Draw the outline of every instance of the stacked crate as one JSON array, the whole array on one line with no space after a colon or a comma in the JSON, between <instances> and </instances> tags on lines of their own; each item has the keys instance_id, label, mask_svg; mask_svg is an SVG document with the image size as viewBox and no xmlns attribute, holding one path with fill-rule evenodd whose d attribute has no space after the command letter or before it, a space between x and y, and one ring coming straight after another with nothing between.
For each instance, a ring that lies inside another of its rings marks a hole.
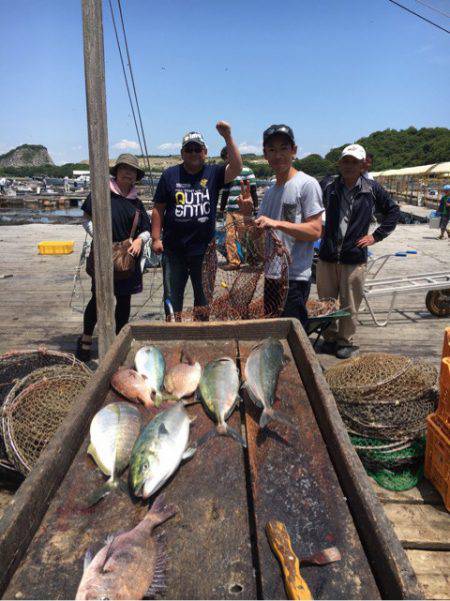
<instances>
[{"instance_id":1,"label":"stacked crate","mask_svg":"<svg viewBox=\"0 0 450 601\"><path fill-rule=\"evenodd\" d=\"M444 337L439 384L440 388L440 397L437 411L427 417L427 436L425 462L425 475L440 493L443 499L446 509L450 512L450 328L446 328Z\"/></svg>"}]
</instances>

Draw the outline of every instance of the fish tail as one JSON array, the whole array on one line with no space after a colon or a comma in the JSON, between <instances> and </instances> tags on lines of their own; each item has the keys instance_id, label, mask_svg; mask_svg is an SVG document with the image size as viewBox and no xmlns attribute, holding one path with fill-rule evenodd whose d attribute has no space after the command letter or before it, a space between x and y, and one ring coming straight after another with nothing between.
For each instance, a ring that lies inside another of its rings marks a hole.
<instances>
[{"instance_id":1,"label":"fish tail","mask_svg":"<svg viewBox=\"0 0 450 601\"><path fill-rule=\"evenodd\" d=\"M227 424L225 423L221 423L216 426L216 435L223 436L228 436L240 444L241 444L245 449L247 445L241 435Z\"/></svg>"},{"instance_id":2,"label":"fish tail","mask_svg":"<svg viewBox=\"0 0 450 601\"><path fill-rule=\"evenodd\" d=\"M178 507L174 504L166 504L165 499L163 495L159 495L155 500L147 515L153 522L155 526L162 523L166 521L175 515L178 511Z\"/></svg>"},{"instance_id":3,"label":"fish tail","mask_svg":"<svg viewBox=\"0 0 450 601\"><path fill-rule=\"evenodd\" d=\"M115 478L114 476L111 476L109 480L103 485L94 492L88 499L87 504L87 508L89 508L96 504L102 499L115 489L119 488L120 484L120 480Z\"/></svg>"},{"instance_id":4,"label":"fish tail","mask_svg":"<svg viewBox=\"0 0 450 601\"><path fill-rule=\"evenodd\" d=\"M230 427L231 426L225 425L226 430L225 434L230 437L237 442L243 446L241 447L247 448L247 444L245 440L243 438L237 431Z\"/></svg>"},{"instance_id":5,"label":"fish tail","mask_svg":"<svg viewBox=\"0 0 450 601\"><path fill-rule=\"evenodd\" d=\"M270 409L264 408L259 421L260 428L265 428L270 421L274 420L279 422L287 426L292 428L296 427L292 420L286 416L282 413L275 410L271 408Z\"/></svg>"}]
</instances>

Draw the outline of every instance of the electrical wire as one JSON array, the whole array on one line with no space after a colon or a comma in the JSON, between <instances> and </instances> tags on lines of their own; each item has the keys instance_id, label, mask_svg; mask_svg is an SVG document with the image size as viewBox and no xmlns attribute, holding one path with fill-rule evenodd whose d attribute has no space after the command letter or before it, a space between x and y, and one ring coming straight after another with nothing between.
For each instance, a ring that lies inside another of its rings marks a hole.
<instances>
[{"instance_id":1,"label":"electrical wire","mask_svg":"<svg viewBox=\"0 0 450 601\"><path fill-rule=\"evenodd\" d=\"M445 28L426 18L412 10L399 3L394 0L387 0L390 2L398 6L408 12L412 14L430 24L443 31L447 33L450 33L450 31Z\"/></svg>"},{"instance_id":2,"label":"electrical wire","mask_svg":"<svg viewBox=\"0 0 450 601\"><path fill-rule=\"evenodd\" d=\"M118 4L123 34L124 38L129 70L133 87L136 105L141 131L145 153L150 174L152 194L153 192L153 180L149 158L146 140L144 131L139 103L137 95L136 87L133 72L129 50L126 32L124 23L123 14L121 3L121 0L117 0L117 4Z\"/></svg>"},{"instance_id":3,"label":"electrical wire","mask_svg":"<svg viewBox=\"0 0 450 601\"><path fill-rule=\"evenodd\" d=\"M144 151L135 114L134 105L132 100L126 71L119 39L116 24L114 13L111 0L109 0L109 3L112 20L118 49L122 67L126 88L134 122L138 139L139 147L140 145L141 154L144 155Z\"/></svg>"},{"instance_id":4,"label":"electrical wire","mask_svg":"<svg viewBox=\"0 0 450 601\"><path fill-rule=\"evenodd\" d=\"M422 0L415 0L420 4L436 12L437 13L442 15L448 18L450 18L450 14L435 7L427 3Z\"/></svg>"}]
</instances>

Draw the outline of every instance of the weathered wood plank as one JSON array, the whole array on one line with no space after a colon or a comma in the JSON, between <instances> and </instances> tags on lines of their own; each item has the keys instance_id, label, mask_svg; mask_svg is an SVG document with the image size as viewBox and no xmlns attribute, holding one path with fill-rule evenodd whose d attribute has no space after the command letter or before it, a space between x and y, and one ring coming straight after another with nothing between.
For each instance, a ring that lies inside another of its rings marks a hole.
<instances>
[{"instance_id":1,"label":"weathered wood plank","mask_svg":"<svg viewBox=\"0 0 450 601\"><path fill-rule=\"evenodd\" d=\"M314 399L311 404L323 437L326 442L337 476L350 508L367 556L370 562L379 587L384 598L422 599L423 595L418 585L416 576L392 527L373 491L360 460L352 446L333 397L311 345L307 344L306 336L299 322L293 321L292 328L288 334L288 340L298 369L309 398Z\"/></svg>"},{"instance_id":2,"label":"weathered wood plank","mask_svg":"<svg viewBox=\"0 0 450 601\"><path fill-rule=\"evenodd\" d=\"M279 410L293 419L296 429L291 429L272 421L266 431L260 431L257 422L261 412L245 394L246 411L245 418L249 448L248 452L251 477L261 580L263 597L267 599L286 598L279 566L268 544L265 534L266 523L270 520L280 520L285 524L291 537L294 549L299 556L306 556L330 546L338 546L342 555L342 561L323 567L305 567L302 572L314 598L355 599L373 599L381 597L365 555L345 499L335 474L295 364L292 359L281 374L278 387L278 395L282 402L278 404ZM241 369L254 343L239 341ZM285 351L291 356L287 342Z\"/></svg>"},{"instance_id":3,"label":"weathered wood plank","mask_svg":"<svg viewBox=\"0 0 450 601\"><path fill-rule=\"evenodd\" d=\"M393 524L396 533L404 548L413 549L446 550L450 550L450 516L443 506L410 504L385 503L383 506L386 514Z\"/></svg>"},{"instance_id":4,"label":"weathered wood plank","mask_svg":"<svg viewBox=\"0 0 450 601\"><path fill-rule=\"evenodd\" d=\"M253 572L246 500L245 477L242 450L229 439L214 439L204 448L199 449L191 460L181 465L177 473L164 488L164 495L167 501L177 503L179 510L177 516L163 526L169 559L167 579L167 597L172 599L195 598L255 598L255 584ZM28 551L27 556L15 574L5 594L6 598L73 598L81 576L84 553L91 545L100 544L110 532L130 529L145 515L148 505L133 501L126 495L114 492L89 512L84 509L87 497L105 480L86 453L88 440L87 436L55 497ZM224 342L213 346L195 341L186 348L203 363L216 353L235 355L235 342ZM191 431L191 440L195 440L213 425L199 404L189 408L189 413L196 418ZM168 366L178 361L182 343L161 341L158 345L164 352ZM137 345L127 355L126 364L131 366ZM239 428L240 416L236 413L232 418L235 427ZM105 402L113 401L114 395L110 392ZM142 414L149 418L148 413L141 407ZM191 567L194 555L196 568ZM41 578L45 569L46 579Z\"/></svg>"},{"instance_id":5,"label":"weathered wood plank","mask_svg":"<svg viewBox=\"0 0 450 601\"><path fill-rule=\"evenodd\" d=\"M82 0L84 57L87 116L91 183L94 252L99 346L99 355L102 359L114 340L115 334L112 245L112 230L111 207L109 184L109 165L104 56L102 8L102 0Z\"/></svg>"},{"instance_id":6,"label":"weathered wood plank","mask_svg":"<svg viewBox=\"0 0 450 601\"><path fill-rule=\"evenodd\" d=\"M72 409L40 457L33 470L23 483L6 510L0 522L0 594L2 594L16 568L24 555L60 483L64 477L82 441L91 418L100 405L108 388L111 374L123 360L131 338L130 328L126 327L121 332L114 347L107 356L107 366L99 368L81 395L77 406Z\"/></svg>"},{"instance_id":7,"label":"weathered wood plank","mask_svg":"<svg viewBox=\"0 0 450 601\"><path fill-rule=\"evenodd\" d=\"M407 555L418 577L418 581L422 588L426 599L450 599L450 552L429 551L417 550L408 550Z\"/></svg>"},{"instance_id":8,"label":"weathered wood plank","mask_svg":"<svg viewBox=\"0 0 450 601\"><path fill-rule=\"evenodd\" d=\"M442 505L442 499L438 492L427 479L422 479L418 486L417 486L405 491L391 491L383 488L377 484L374 480L370 479L374 491L377 495L378 499L383 503L412 503L423 504Z\"/></svg>"}]
</instances>

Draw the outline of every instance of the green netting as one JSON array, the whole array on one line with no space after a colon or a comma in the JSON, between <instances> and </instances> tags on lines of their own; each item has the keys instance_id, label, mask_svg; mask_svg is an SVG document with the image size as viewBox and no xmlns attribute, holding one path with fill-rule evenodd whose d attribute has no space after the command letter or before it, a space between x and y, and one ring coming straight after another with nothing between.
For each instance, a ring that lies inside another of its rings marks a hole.
<instances>
[{"instance_id":1,"label":"green netting","mask_svg":"<svg viewBox=\"0 0 450 601\"><path fill-rule=\"evenodd\" d=\"M403 491L415 487L419 483L423 476L423 462L415 469L411 468L407 468L399 472L386 469L381 469L375 472L367 470L368 475L374 479L382 488L395 491Z\"/></svg>"},{"instance_id":2,"label":"green netting","mask_svg":"<svg viewBox=\"0 0 450 601\"><path fill-rule=\"evenodd\" d=\"M397 491L406 490L417 485L423 475L423 462L426 441L425 436L411 442L387 444L386 440L354 436L349 436L368 474L375 479L378 484L384 488Z\"/></svg>"}]
</instances>

